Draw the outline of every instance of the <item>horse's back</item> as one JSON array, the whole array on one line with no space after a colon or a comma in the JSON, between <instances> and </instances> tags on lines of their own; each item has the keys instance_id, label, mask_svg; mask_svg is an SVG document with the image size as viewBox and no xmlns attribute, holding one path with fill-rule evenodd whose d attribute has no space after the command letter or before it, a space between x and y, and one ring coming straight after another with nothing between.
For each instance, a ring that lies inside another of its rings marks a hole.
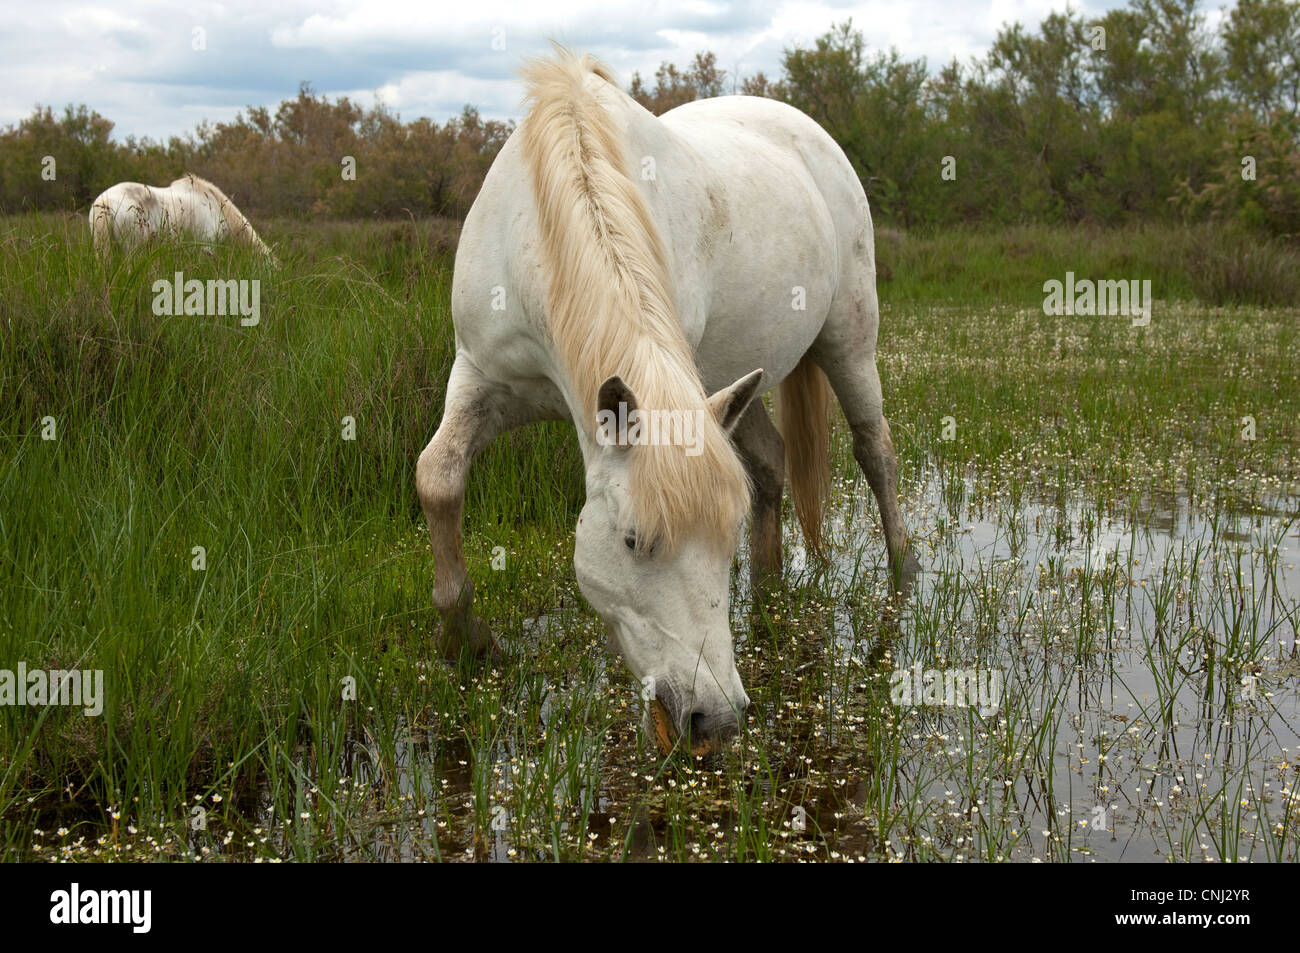
<instances>
[{"instance_id":1,"label":"horse's back","mask_svg":"<svg viewBox=\"0 0 1300 953\"><path fill-rule=\"evenodd\" d=\"M112 186L97 197L92 205L105 205L114 209L124 203L137 205L142 208L147 209L158 206L158 199L152 187L136 182L121 182Z\"/></svg>"},{"instance_id":2,"label":"horse's back","mask_svg":"<svg viewBox=\"0 0 1300 953\"><path fill-rule=\"evenodd\" d=\"M840 284L841 264L847 256L860 255L864 231L870 249L869 215L861 185L841 149L812 119L786 104L760 98L732 96L689 103L655 119L625 96L602 95L606 107L618 111L629 175L644 194L664 240L674 280L678 316L708 386L727 383L760 366L769 371L768 381L781 380L816 336ZM463 225L453 277L452 314L458 345L488 377L499 380L536 380L556 369L545 324L546 270L541 256L536 205L519 135L512 135L495 160ZM799 288L800 321L772 320L792 308L792 288Z\"/></svg>"},{"instance_id":3,"label":"horse's back","mask_svg":"<svg viewBox=\"0 0 1300 953\"><path fill-rule=\"evenodd\" d=\"M723 96L684 104L658 117L671 131L723 167L740 160L762 189L784 174L805 177L812 182L841 231L856 234L870 218L866 197L858 176L840 146L815 120L794 107L776 100L749 96ZM788 196L797 184L787 180L780 191Z\"/></svg>"},{"instance_id":4,"label":"horse's back","mask_svg":"<svg viewBox=\"0 0 1300 953\"><path fill-rule=\"evenodd\" d=\"M784 378L820 332L846 282L855 284L872 273L870 222L865 196L850 163L830 136L808 116L781 102L754 97L730 96L692 102L666 113L657 120L677 140L700 187L686 189L669 174L659 178L660 223L682 219L671 210L684 201L687 215L700 223L698 236L670 236L684 324L703 328L695 347L707 383L732 380L753 367L764 367L769 385Z\"/></svg>"}]
</instances>

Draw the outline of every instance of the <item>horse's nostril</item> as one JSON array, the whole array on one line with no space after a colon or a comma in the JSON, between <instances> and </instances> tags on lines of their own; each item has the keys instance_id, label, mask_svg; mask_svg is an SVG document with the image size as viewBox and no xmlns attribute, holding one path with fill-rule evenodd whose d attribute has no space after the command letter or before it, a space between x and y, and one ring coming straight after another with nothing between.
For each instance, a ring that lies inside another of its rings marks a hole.
<instances>
[{"instance_id":1,"label":"horse's nostril","mask_svg":"<svg viewBox=\"0 0 1300 953\"><path fill-rule=\"evenodd\" d=\"M693 742L717 743L724 742L735 735L738 725L730 710L720 714L711 715L703 711L697 711L692 713L688 721L688 731Z\"/></svg>"}]
</instances>

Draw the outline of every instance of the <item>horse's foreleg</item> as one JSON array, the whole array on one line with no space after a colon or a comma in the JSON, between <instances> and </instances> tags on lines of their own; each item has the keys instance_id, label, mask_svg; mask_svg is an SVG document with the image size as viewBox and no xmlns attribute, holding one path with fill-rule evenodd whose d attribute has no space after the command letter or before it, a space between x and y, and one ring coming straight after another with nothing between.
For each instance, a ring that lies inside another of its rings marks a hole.
<instances>
[{"instance_id":1,"label":"horse's foreleg","mask_svg":"<svg viewBox=\"0 0 1300 953\"><path fill-rule=\"evenodd\" d=\"M416 472L417 490L428 525L435 566L433 601L443 620L438 646L447 657L457 657L465 648L478 655L494 645L488 628L473 617L471 609L473 588L469 578L462 548L462 514L467 475L473 459L497 435L515 424L506 402L463 355L457 355L448 380L444 413L439 429L419 457Z\"/></svg>"},{"instance_id":2,"label":"horse's foreleg","mask_svg":"<svg viewBox=\"0 0 1300 953\"><path fill-rule=\"evenodd\" d=\"M760 398L751 403L733 432L733 438L753 486L750 567L751 585L780 576L782 569L781 505L784 480L784 443Z\"/></svg>"}]
</instances>

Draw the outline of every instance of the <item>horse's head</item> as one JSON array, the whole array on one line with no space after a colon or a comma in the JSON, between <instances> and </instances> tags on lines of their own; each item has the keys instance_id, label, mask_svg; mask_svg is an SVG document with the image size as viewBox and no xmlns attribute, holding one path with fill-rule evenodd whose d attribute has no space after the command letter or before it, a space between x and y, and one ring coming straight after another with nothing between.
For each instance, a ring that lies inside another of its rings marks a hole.
<instances>
[{"instance_id":1,"label":"horse's head","mask_svg":"<svg viewBox=\"0 0 1300 953\"><path fill-rule=\"evenodd\" d=\"M657 423L642 412L643 432L635 434L637 397L619 377L610 377L599 390L595 447L587 453L586 500L576 529L575 568L581 591L608 625L611 649L619 653L643 687L647 718L656 702L663 707L672 734L683 740L683 746L697 755L716 751L735 734L749 701L735 667L729 616L729 574L739 528L739 518L726 541L695 527L680 532L670 548L648 533L633 496L633 468L638 452L683 452L690 467L694 421L658 421L660 437L664 427L683 438L686 446L644 446ZM756 394L763 374L759 369L713 395L699 414L713 416L705 425L722 428L725 453L735 454L726 439Z\"/></svg>"}]
</instances>

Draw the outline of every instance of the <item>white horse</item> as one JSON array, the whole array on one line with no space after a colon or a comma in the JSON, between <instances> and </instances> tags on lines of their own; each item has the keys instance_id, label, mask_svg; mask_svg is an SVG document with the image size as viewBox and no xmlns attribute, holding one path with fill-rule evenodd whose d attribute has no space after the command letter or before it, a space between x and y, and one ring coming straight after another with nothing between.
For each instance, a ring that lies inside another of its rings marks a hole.
<instances>
[{"instance_id":1,"label":"white horse","mask_svg":"<svg viewBox=\"0 0 1300 953\"><path fill-rule=\"evenodd\" d=\"M608 626L611 642L692 752L712 751L733 734L749 701L735 667L729 616L729 573L744 515L752 509L751 548L754 577L781 570L780 500L787 459L796 509L810 549L821 550L820 513L829 482L828 379L852 428L854 452L877 499L895 578L915 568L896 497L897 467L875 362L878 319L872 223L865 194L843 151L813 120L786 104L737 95L689 103L656 118L623 92L604 65L563 51L524 70L532 110L495 160L463 226L451 291L456 347L440 427L418 459L416 481L435 556L434 602L442 617L441 648L451 654L490 647L491 635L471 611L472 589L462 551L461 522L466 476L472 460L497 434L542 419L569 419L575 425L586 469L586 501L576 528L575 567L580 589ZM689 440L654 441L634 432L633 409L697 424ZM778 384L783 435L774 427L759 396Z\"/></svg>"},{"instance_id":2,"label":"white horse","mask_svg":"<svg viewBox=\"0 0 1300 953\"><path fill-rule=\"evenodd\" d=\"M209 243L230 241L246 243L258 249L274 264L278 264L270 248L260 239L247 219L221 190L211 183L190 172L165 188L125 182L113 186L98 196L92 205L89 217L94 246L99 253L105 253L113 242L128 250L156 238L190 238Z\"/></svg>"}]
</instances>

